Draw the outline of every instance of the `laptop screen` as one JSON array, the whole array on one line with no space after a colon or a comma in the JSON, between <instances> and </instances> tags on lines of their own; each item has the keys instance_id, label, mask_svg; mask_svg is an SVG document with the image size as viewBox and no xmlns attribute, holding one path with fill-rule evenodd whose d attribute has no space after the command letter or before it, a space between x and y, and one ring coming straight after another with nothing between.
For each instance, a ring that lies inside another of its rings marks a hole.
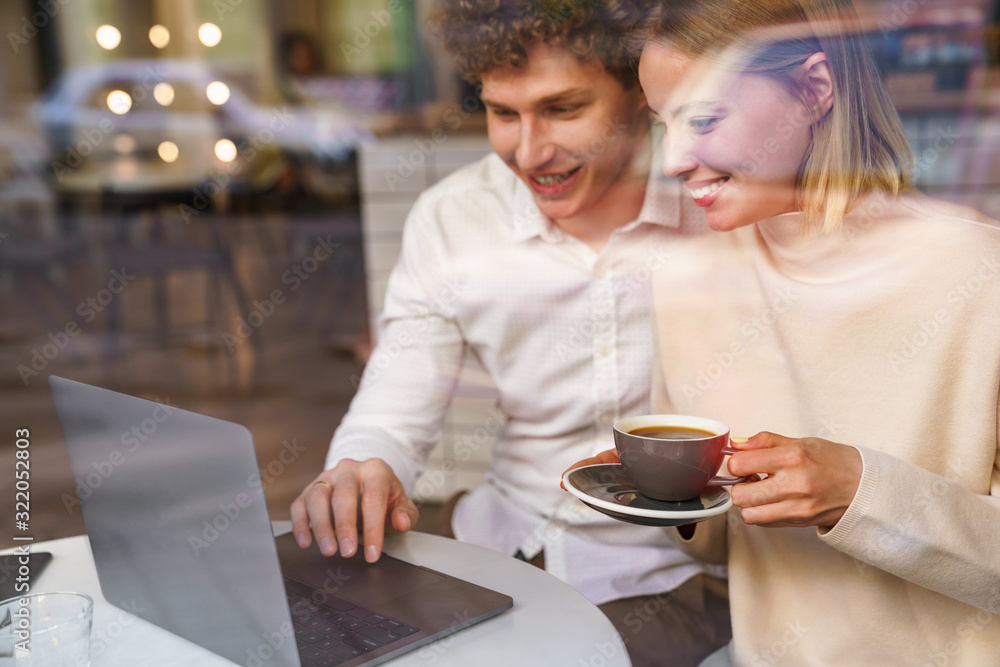
<instances>
[{"instance_id":1,"label":"laptop screen","mask_svg":"<svg viewBox=\"0 0 1000 667\"><path fill-rule=\"evenodd\" d=\"M260 663L295 666L299 663L267 508L250 432L236 424L53 376L50 385L71 463L103 595L111 603L240 664Z\"/></svg>"}]
</instances>

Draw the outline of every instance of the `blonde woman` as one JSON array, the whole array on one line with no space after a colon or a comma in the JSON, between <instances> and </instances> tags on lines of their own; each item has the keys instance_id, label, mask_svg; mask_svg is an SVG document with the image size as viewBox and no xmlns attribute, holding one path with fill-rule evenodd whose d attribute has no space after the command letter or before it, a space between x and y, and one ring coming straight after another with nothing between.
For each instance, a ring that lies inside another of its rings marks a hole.
<instances>
[{"instance_id":1,"label":"blonde woman","mask_svg":"<svg viewBox=\"0 0 1000 667\"><path fill-rule=\"evenodd\" d=\"M729 564L733 639L727 653L708 659L740 665L991 665L1000 660L1000 407L1000 232L996 223L968 210L909 190L910 148L846 0L671 0L657 16L639 62L639 76L653 112L665 125L665 173L681 179L717 234L687 241L657 277L654 308L658 357L653 402L654 412L699 415L725 421L734 433L751 436L728 461L732 475L756 475L753 481L732 486L733 511L676 531L684 549L704 561ZM613 450L581 463L615 461Z\"/></svg>"}]
</instances>

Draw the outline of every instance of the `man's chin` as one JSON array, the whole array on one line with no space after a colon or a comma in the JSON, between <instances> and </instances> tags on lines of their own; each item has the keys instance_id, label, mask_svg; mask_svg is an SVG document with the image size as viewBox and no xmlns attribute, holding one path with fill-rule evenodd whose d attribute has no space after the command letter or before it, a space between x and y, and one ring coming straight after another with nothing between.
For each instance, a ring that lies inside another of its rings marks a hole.
<instances>
[{"instance_id":1,"label":"man's chin","mask_svg":"<svg viewBox=\"0 0 1000 667\"><path fill-rule=\"evenodd\" d=\"M573 202L558 200L546 199L535 196L535 202L542 214L547 218L554 221L574 217L578 212L578 207Z\"/></svg>"}]
</instances>

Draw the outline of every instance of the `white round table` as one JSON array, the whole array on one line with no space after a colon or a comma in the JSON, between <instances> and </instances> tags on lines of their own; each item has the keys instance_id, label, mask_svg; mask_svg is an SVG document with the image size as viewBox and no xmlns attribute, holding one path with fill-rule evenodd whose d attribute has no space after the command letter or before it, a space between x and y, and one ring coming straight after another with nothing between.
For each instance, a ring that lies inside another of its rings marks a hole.
<instances>
[{"instance_id":1,"label":"white round table","mask_svg":"<svg viewBox=\"0 0 1000 667\"><path fill-rule=\"evenodd\" d=\"M490 665L598 667L628 667L630 663L618 632L598 608L567 584L527 563L479 547L423 533L411 532L388 536L384 551L398 558L438 570L511 596L515 602L511 610L385 663L394 667L412 667ZM92 651L92 667L226 667L234 663L112 605L103 599L86 535L32 544L31 551L50 551L55 558L31 586L31 593L64 590L86 593L95 599ZM276 533L287 532L289 522L275 522Z\"/></svg>"}]
</instances>

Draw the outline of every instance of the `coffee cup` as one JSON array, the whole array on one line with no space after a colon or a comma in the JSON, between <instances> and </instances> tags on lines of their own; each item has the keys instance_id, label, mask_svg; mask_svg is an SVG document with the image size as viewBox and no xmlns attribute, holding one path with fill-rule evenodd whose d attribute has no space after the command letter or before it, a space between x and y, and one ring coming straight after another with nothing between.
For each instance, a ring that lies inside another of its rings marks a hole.
<instances>
[{"instance_id":1,"label":"coffee cup","mask_svg":"<svg viewBox=\"0 0 1000 667\"><path fill-rule=\"evenodd\" d=\"M642 495L656 500L681 501L698 497L705 489L733 484L750 479L716 476L726 454L735 454L738 450L729 447L730 430L726 424L715 420L693 416L659 414L630 417L618 420L613 427L616 448L625 473Z\"/></svg>"}]
</instances>

